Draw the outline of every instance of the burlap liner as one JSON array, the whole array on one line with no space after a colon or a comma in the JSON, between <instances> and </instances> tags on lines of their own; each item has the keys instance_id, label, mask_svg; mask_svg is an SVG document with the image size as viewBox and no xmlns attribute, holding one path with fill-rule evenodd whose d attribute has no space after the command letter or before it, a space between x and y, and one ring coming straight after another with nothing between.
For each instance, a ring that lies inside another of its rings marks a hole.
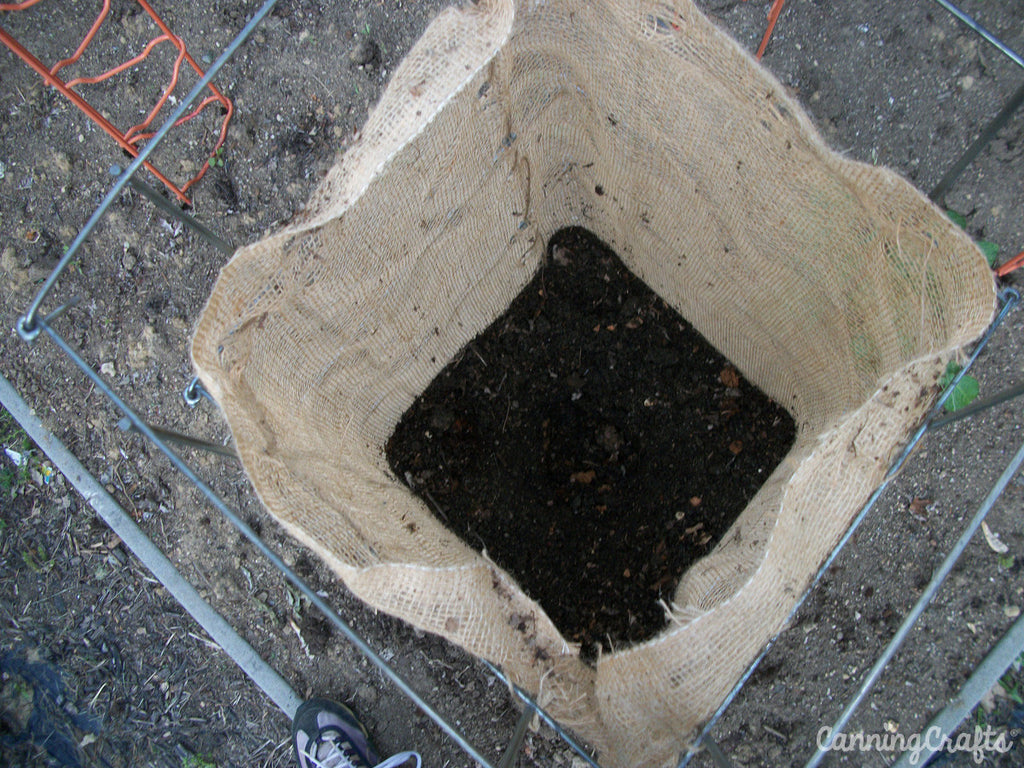
<instances>
[{"instance_id":1,"label":"burlap liner","mask_svg":"<svg viewBox=\"0 0 1024 768\"><path fill-rule=\"evenodd\" d=\"M844 160L826 148L802 111L780 84L685 0L670 5L622 0L491 1L440 14L403 62L361 136L325 179L300 221L237 253L221 274L194 337L193 357L201 378L225 412L251 480L267 508L292 534L321 556L362 600L499 664L557 717L601 749L604 763L621 766L669 765L769 638L779 630L817 567L882 476L890 459L929 405L944 360L987 327L994 308L994 283L978 249L922 196L892 172ZM628 265L765 392L789 409L799 425L796 444L713 553L691 568L679 585L664 632L649 642L602 656L594 670L508 575L449 533L388 469L383 448L400 416L458 350L505 310L540 265L550 234L569 225L587 227L611 245Z\"/></svg>"}]
</instances>

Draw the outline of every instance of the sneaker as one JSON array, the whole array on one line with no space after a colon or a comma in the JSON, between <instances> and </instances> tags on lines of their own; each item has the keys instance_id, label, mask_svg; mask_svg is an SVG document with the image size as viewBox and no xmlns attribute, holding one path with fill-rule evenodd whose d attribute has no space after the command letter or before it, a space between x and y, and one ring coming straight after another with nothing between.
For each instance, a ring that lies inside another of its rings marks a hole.
<instances>
[{"instance_id":1,"label":"sneaker","mask_svg":"<svg viewBox=\"0 0 1024 768\"><path fill-rule=\"evenodd\" d=\"M398 754L381 763L377 752L364 726L348 707L326 699L313 699L303 703L296 712L293 722L293 743L300 768L396 768L414 759L417 768L421 762L418 753L406 752Z\"/></svg>"}]
</instances>

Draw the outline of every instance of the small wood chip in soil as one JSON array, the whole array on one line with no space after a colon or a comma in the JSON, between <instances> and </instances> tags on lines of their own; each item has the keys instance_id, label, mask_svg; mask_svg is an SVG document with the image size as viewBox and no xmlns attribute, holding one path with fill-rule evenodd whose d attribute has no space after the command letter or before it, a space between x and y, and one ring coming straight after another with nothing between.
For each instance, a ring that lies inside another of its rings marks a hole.
<instances>
[{"instance_id":1,"label":"small wood chip in soil","mask_svg":"<svg viewBox=\"0 0 1024 768\"><path fill-rule=\"evenodd\" d=\"M790 448L795 428L790 415L740 376L737 370L621 263L617 256L588 232L573 229L553 237L547 262L505 313L446 367L403 417L387 446L387 457L397 478L412 477L414 490L442 509L449 527L474 548L482 548L539 603L566 637L581 644L584 658L656 635L666 623L661 601L669 602L684 570L712 549Z\"/></svg>"}]
</instances>

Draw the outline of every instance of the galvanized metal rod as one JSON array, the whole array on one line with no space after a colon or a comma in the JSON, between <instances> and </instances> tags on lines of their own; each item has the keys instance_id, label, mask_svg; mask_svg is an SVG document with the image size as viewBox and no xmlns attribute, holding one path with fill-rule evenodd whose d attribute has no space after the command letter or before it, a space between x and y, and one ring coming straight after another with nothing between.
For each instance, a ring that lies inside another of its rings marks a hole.
<instances>
[{"instance_id":1,"label":"galvanized metal rod","mask_svg":"<svg viewBox=\"0 0 1024 768\"><path fill-rule=\"evenodd\" d=\"M278 0L266 0L262 6L216 60L188 94L181 100L162 125L118 178L107 194L94 211L37 293L26 312L17 322L16 330L24 340L31 341L38 337L40 331L38 316L41 306L65 269L72 262L80 248L132 177L200 94L209 86L215 76L275 6Z\"/></svg>"},{"instance_id":2,"label":"galvanized metal rod","mask_svg":"<svg viewBox=\"0 0 1024 768\"><path fill-rule=\"evenodd\" d=\"M1024 616L1022 614L986 656L962 687L957 697L935 716L922 733L922 750L904 752L893 768L910 768L924 765L932 755L943 750L943 743L973 711L987 692L993 688L1015 660L1024 652Z\"/></svg>"},{"instance_id":3,"label":"galvanized metal rod","mask_svg":"<svg viewBox=\"0 0 1024 768\"><path fill-rule=\"evenodd\" d=\"M197 449L218 454L237 460L239 459L237 452L231 447L168 430L149 424L150 430L164 440ZM137 432L130 419L124 417L117 422L118 429L125 432Z\"/></svg>"},{"instance_id":4,"label":"galvanized metal rod","mask_svg":"<svg viewBox=\"0 0 1024 768\"><path fill-rule=\"evenodd\" d=\"M718 768L735 768L734 764L729 759L714 740L707 738L704 741L704 747Z\"/></svg>"},{"instance_id":5,"label":"galvanized metal rod","mask_svg":"<svg viewBox=\"0 0 1024 768\"><path fill-rule=\"evenodd\" d=\"M194 217L187 214L178 206L146 182L136 176L131 176L128 183L131 187L148 199L157 207L195 232L220 251L229 256L234 253L236 247ZM120 166L114 164L110 169L111 175L118 176L122 172Z\"/></svg>"},{"instance_id":6,"label":"galvanized metal rod","mask_svg":"<svg viewBox=\"0 0 1024 768\"><path fill-rule=\"evenodd\" d=\"M497 767L498 768L513 768L517 761L529 724L535 714L535 710L532 706L526 705L521 713L511 740Z\"/></svg>"},{"instance_id":7,"label":"galvanized metal rod","mask_svg":"<svg viewBox=\"0 0 1024 768\"><path fill-rule=\"evenodd\" d=\"M464 751L484 768L493 768L492 764L470 744L466 738L414 690L399 673L395 670L359 635L292 569L258 537L248 524L217 495L215 491L196 474L109 386L106 382L42 317L35 321L68 357L92 382L101 393L132 422L133 427L152 441L180 472L197 487L210 503L233 524L236 528L265 557L369 660L408 698Z\"/></svg>"},{"instance_id":8,"label":"galvanized metal rod","mask_svg":"<svg viewBox=\"0 0 1024 768\"><path fill-rule=\"evenodd\" d=\"M61 442L47 429L6 379L0 374L0 401L33 440L118 537L226 653L290 719L302 701L288 683L271 667L260 656L209 603L205 601L169 560L95 478Z\"/></svg>"},{"instance_id":9,"label":"galvanized metal rod","mask_svg":"<svg viewBox=\"0 0 1024 768\"><path fill-rule=\"evenodd\" d=\"M1024 95L1024 85L1022 85L1000 112L989 124L961 156L930 193L929 197L934 201L941 203L949 189L966 168L991 141L1021 105ZM933 0L1019 66L1024 69L1024 57L1018 54L974 19L949 0Z\"/></svg>"},{"instance_id":10,"label":"galvanized metal rod","mask_svg":"<svg viewBox=\"0 0 1024 768\"><path fill-rule=\"evenodd\" d=\"M1019 472L1024 461L1024 444L1022 444L979 508L962 535L935 573L927 586L864 680L859 690L833 725L827 738L820 741L816 752L808 762L805 768L816 768L824 757L836 735L841 733L856 710L873 688L891 659L900 649L920 615L927 607L993 506L1015 475Z\"/></svg>"},{"instance_id":11,"label":"galvanized metal rod","mask_svg":"<svg viewBox=\"0 0 1024 768\"><path fill-rule=\"evenodd\" d=\"M935 202L941 203L949 189L973 160L980 154L1010 120L1024 102L1024 84L1022 84L1006 103L1000 112L991 120L978 137L965 151L928 195Z\"/></svg>"},{"instance_id":12,"label":"galvanized metal rod","mask_svg":"<svg viewBox=\"0 0 1024 768\"><path fill-rule=\"evenodd\" d=\"M495 665L484 659L483 664L500 680L510 687L513 692L529 707L533 708L538 716L572 749L589 765L593 768L602 768L570 734L552 717L526 692L516 685Z\"/></svg>"},{"instance_id":13,"label":"galvanized metal rod","mask_svg":"<svg viewBox=\"0 0 1024 768\"><path fill-rule=\"evenodd\" d=\"M960 21L971 29L1022 68L1024 68L1024 58L1013 50L969 15L949 0L933 0Z\"/></svg>"},{"instance_id":14,"label":"galvanized metal rod","mask_svg":"<svg viewBox=\"0 0 1024 768\"><path fill-rule=\"evenodd\" d=\"M1005 319L1007 315L1020 301L1020 295L1014 288L1003 289L1000 295L1003 306L976 346L964 369L960 371L935 404L929 416L910 439L902 452L893 463L879 486L871 495L856 516L845 533L819 568L806 592L801 596L787 618L785 624L789 624L796 615L810 593L854 534L892 480L898 473L928 429L931 421L940 411L951 394L957 382L967 373L974 362L987 345L993 334ZM707 722L679 763L677 768L685 768L699 750L704 740L774 645L777 636L771 639L748 667Z\"/></svg>"},{"instance_id":15,"label":"galvanized metal rod","mask_svg":"<svg viewBox=\"0 0 1024 768\"><path fill-rule=\"evenodd\" d=\"M1024 382L1007 388L996 394L984 399L979 399L968 405L934 420L929 425L929 432L955 422L972 416L978 413L1008 401L1024 395Z\"/></svg>"}]
</instances>

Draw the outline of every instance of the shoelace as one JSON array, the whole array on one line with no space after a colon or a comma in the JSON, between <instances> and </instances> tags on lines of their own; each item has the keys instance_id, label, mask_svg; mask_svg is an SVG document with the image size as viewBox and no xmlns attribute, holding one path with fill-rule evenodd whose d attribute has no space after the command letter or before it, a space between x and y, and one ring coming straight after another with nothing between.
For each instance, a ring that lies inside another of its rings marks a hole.
<instances>
[{"instance_id":1,"label":"shoelace","mask_svg":"<svg viewBox=\"0 0 1024 768\"><path fill-rule=\"evenodd\" d=\"M354 765L351 759L352 755L351 746L348 742L329 739L318 742L313 754L307 753L306 758L315 768L347 768ZM414 768L421 768L421 757L416 751L404 751L396 754L370 768L397 768L404 765L408 760L415 760ZM331 748L321 757L319 757L320 749L323 745Z\"/></svg>"},{"instance_id":2,"label":"shoelace","mask_svg":"<svg viewBox=\"0 0 1024 768\"><path fill-rule=\"evenodd\" d=\"M394 768L405 765L406 762L412 759L416 760L414 768L421 768L421 757L416 751L407 751L396 754L375 766L374 768Z\"/></svg>"},{"instance_id":3,"label":"shoelace","mask_svg":"<svg viewBox=\"0 0 1024 768\"><path fill-rule=\"evenodd\" d=\"M334 731L325 731L318 739L310 744L312 751L307 748L305 756L308 763L316 768L354 768L357 764L353 762L354 751L350 743L340 738L332 738L325 735ZM363 764L361 759L358 764Z\"/></svg>"}]
</instances>

